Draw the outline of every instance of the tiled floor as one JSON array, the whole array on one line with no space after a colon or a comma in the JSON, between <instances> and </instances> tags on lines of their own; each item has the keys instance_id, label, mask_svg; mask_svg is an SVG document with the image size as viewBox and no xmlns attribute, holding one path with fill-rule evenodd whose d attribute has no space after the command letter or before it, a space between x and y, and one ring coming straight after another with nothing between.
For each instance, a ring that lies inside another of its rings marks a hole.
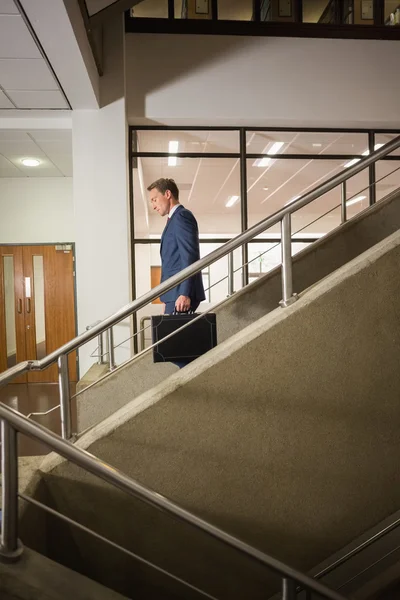
<instances>
[{"instance_id":1,"label":"tiled floor","mask_svg":"<svg viewBox=\"0 0 400 600\"><path fill-rule=\"evenodd\" d=\"M59 405L59 393L58 384L10 384L0 390L0 401L27 416L31 412L46 412L50 409ZM19 456L29 456L46 454L50 451L48 447L35 440L20 434L18 436L18 446ZM39 416L31 416L32 420L50 429L57 434L61 434L60 415L60 409L56 408L47 415ZM75 401L72 401L72 411L73 429L76 422L76 406ZM71 394L75 394L75 384L71 384Z\"/></svg>"}]
</instances>

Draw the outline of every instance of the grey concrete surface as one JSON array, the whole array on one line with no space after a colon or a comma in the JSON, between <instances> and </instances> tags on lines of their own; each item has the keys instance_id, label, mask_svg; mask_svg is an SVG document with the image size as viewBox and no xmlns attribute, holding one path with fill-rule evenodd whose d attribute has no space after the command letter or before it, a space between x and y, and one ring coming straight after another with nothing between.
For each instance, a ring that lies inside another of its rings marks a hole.
<instances>
[{"instance_id":1,"label":"grey concrete surface","mask_svg":"<svg viewBox=\"0 0 400 600\"><path fill-rule=\"evenodd\" d=\"M19 488L20 491L25 490L31 482L33 476L37 471L43 459L43 456L29 456L25 457L18 457L18 466ZM0 509L2 506L2 496L0 493ZM0 471L0 486L1 488L2 476Z\"/></svg>"},{"instance_id":2,"label":"grey concrete surface","mask_svg":"<svg viewBox=\"0 0 400 600\"><path fill-rule=\"evenodd\" d=\"M125 600L123 596L111 590L105 588L99 584L57 563L50 560L44 556L26 548L20 560L14 564L0 563L0 584L1 600L68 600L72 598L76 600Z\"/></svg>"},{"instance_id":3,"label":"grey concrete surface","mask_svg":"<svg viewBox=\"0 0 400 600\"><path fill-rule=\"evenodd\" d=\"M294 257L293 268L294 290L300 293L400 228L400 197L396 193L360 214L339 229L332 232ZM170 364L153 364L151 354L147 354L118 370L79 395L77 399L78 423L78 431L81 432L98 423L138 396L162 382L178 369ZM281 298L281 278L280 269L276 268L250 287L238 292L220 308L216 310L217 316L218 341L222 342L276 308Z\"/></svg>"},{"instance_id":4,"label":"grey concrete surface","mask_svg":"<svg viewBox=\"0 0 400 600\"><path fill-rule=\"evenodd\" d=\"M400 504L399 461L400 328L399 297L400 233L396 233L306 291L292 307L272 311L152 390L142 395L83 436L77 444L153 489L258 548L306 572L395 511ZM63 460L49 456L41 465L45 485L56 508L198 585L222 599L247 598L258 600L277 590L263 569L188 527L105 485ZM115 551L97 547L78 531L69 532L89 576L98 575L102 583L125 594L126 585L143 590L155 579L149 574L131 567L127 576L127 565Z\"/></svg>"},{"instance_id":5,"label":"grey concrete surface","mask_svg":"<svg viewBox=\"0 0 400 600\"><path fill-rule=\"evenodd\" d=\"M103 377L108 374L109 370L109 363L100 364L100 365L96 363L92 365L82 378L77 382L76 389L77 393L82 391L89 386Z\"/></svg>"}]
</instances>

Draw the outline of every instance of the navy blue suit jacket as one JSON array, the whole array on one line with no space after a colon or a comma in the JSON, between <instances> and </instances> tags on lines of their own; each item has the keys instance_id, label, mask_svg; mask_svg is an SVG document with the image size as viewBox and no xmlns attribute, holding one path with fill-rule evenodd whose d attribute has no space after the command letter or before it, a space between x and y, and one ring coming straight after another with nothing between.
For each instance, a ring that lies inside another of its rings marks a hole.
<instances>
[{"instance_id":1,"label":"navy blue suit jacket","mask_svg":"<svg viewBox=\"0 0 400 600\"><path fill-rule=\"evenodd\" d=\"M162 235L160 252L161 256L162 269L161 282L176 274L193 263L200 259L199 242L199 235L197 222L192 212L179 205L175 210L172 216L167 223ZM160 296L161 301L166 302L174 301L181 295L188 296L192 302L200 302L205 299L205 296L201 272L200 272Z\"/></svg>"}]
</instances>

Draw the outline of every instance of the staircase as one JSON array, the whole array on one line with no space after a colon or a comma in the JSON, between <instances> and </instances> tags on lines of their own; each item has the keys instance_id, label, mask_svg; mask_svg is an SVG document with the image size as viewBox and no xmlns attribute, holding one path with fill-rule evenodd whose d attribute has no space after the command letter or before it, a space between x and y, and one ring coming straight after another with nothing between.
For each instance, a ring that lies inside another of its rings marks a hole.
<instances>
[{"instance_id":1,"label":"staircase","mask_svg":"<svg viewBox=\"0 0 400 600\"><path fill-rule=\"evenodd\" d=\"M0 406L3 428L23 422L23 432L47 437L61 455L51 453L21 491L20 536L27 548L102 586L103 590L130 598L189 599L203 596L223 600L264 599L279 592L282 575L275 575L253 556L262 553L304 572L314 572L332 556L343 555L347 547L398 510L400 497L398 482L398 437L400 377L398 358L400 347L399 309L400 209L397 192L297 255L293 261L293 281L300 298L284 310L276 307L281 295L278 269L233 296L217 312L220 345L179 372L166 372L143 355L78 395L80 430L88 428L73 446L25 419ZM114 482L126 476L155 492L153 498L167 497L184 511L251 546L253 554L238 552L233 545L221 545L221 539L155 508L138 497L126 494L127 488ZM61 393L67 394L65 372L67 349L60 350ZM334 585L344 593L358 591L348 574ZM15 459L14 438L3 429L3 445ZM283 600L296 598L294 587L283 588ZM383 154L381 149L363 161L366 167ZM15 367L7 378L33 367L28 364ZM11 466L3 459L3 477L10 478ZM188 581L192 588L186 590L176 578ZM93 463L106 475L98 480ZM76 464L61 457L80 456ZM159 566L156 573L143 559ZM111 316L104 325L116 323ZM161 569L175 576L171 580ZM90 340L91 332L80 337Z\"/></svg>"},{"instance_id":2,"label":"staircase","mask_svg":"<svg viewBox=\"0 0 400 600\"><path fill-rule=\"evenodd\" d=\"M295 292L301 292L400 228L400 191L397 191L311 245L293 258L293 282ZM153 364L151 353L138 357L128 364L106 376L94 385L85 389L77 395L78 431L84 431L106 418L138 396L163 381L177 370L172 364ZM276 308L281 298L281 275L280 268L276 268L250 286L237 292L216 311L218 324L218 341L222 342Z\"/></svg>"},{"instance_id":3,"label":"staircase","mask_svg":"<svg viewBox=\"0 0 400 600\"><path fill-rule=\"evenodd\" d=\"M398 359L400 344L398 301L400 278L396 277L400 256L400 233L396 232L307 290L298 301L284 311L276 308L218 346L209 353L139 397L81 437L77 444L211 523L305 572L393 513L400 505L399 487L392 484L398 477L398 434L400 378ZM220 599L264 598L276 591L278 583L260 567L189 528L103 484L62 459L50 455L41 465L41 479L36 488L62 513L165 568ZM130 590L153 590L150 597L169 598L164 582L122 558L120 552L104 546L73 527L56 525L52 517L35 529L35 509L27 508L22 519L22 538L32 547L49 544L51 557L129 598ZM178 590L168 588L174 598Z\"/></svg>"}]
</instances>

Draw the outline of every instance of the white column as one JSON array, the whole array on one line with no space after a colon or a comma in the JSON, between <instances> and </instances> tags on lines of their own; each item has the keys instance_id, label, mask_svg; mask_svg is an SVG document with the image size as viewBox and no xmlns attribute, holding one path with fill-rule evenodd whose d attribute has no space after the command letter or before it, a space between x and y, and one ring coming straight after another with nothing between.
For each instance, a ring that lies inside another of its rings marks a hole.
<instances>
[{"instance_id":1,"label":"white column","mask_svg":"<svg viewBox=\"0 0 400 600\"><path fill-rule=\"evenodd\" d=\"M83 332L87 325L109 316L131 300L130 265L127 126L124 89L123 38L122 19L111 25L105 35L105 54L107 62L101 84L103 107L98 110L73 110L73 184L76 255L78 332ZM90 356L98 342L91 342L80 350L80 377L84 374L97 359ZM115 345L130 336L129 324L125 321L114 328ZM130 342L116 350L116 361L119 365L130 356Z\"/></svg>"}]
</instances>

